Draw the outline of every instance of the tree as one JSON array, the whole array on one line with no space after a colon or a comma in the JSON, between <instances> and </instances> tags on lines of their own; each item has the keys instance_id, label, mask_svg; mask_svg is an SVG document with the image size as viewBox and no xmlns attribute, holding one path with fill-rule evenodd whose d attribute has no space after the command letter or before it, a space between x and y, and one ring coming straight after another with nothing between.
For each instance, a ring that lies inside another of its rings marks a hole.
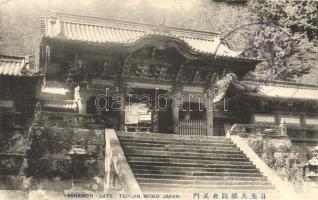
<instances>
[{"instance_id":1,"label":"tree","mask_svg":"<svg viewBox=\"0 0 318 200\"><path fill-rule=\"evenodd\" d=\"M271 67L271 71L275 73L275 78L286 80L296 80L306 74L317 71L314 64L318 61L316 57L318 50L318 2L310 0L306 1L284 0L277 1L267 0L251 0L248 5L250 11L253 17L259 22L263 24L269 24L281 27L282 29L291 34L289 35L282 35L276 31L272 32L267 32L266 29L260 30L258 32L263 31L263 34L256 34L254 40L258 47L258 51L262 50L263 54L269 54L268 58L265 55L265 61L258 71L266 70L266 65Z\"/></svg>"},{"instance_id":2,"label":"tree","mask_svg":"<svg viewBox=\"0 0 318 200\"><path fill-rule=\"evenodd\" d=\"M249 2L249 7L253 14L257 17L260 22L268 23L272 23L289 29L292 33L296 33L305 34L309 40L313 40L318 39L318 2L313 0L302 1L292 0L282 0L278 1L266 0L253 0Z\"/></svg>"}]
</instances>

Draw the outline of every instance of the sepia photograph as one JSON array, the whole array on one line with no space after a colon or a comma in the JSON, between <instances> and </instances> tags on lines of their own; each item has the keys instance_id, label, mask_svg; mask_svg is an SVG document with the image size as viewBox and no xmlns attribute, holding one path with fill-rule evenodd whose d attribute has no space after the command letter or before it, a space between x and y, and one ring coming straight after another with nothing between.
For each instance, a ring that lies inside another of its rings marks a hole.
<instances>
[{"instance_id":1,"label":"sepia photograph","mask_svg":"<svg viewBox=\"0 0 318 200\"><path fill-rule=\"evenodd\" d=\"M318 200L318 0L0 0L0 200L218 200L222 199L295 200Z\"/></svg>"}]
</instances>

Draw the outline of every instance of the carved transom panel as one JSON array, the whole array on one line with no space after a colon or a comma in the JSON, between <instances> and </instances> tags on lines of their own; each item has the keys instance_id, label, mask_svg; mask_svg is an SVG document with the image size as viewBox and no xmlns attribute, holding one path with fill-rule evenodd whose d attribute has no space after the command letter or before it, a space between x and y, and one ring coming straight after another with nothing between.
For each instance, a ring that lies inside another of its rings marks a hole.
<instances>
[{"instance_id":1,"label":"carved transom panel","mask_svg":"<svg viewBox=\"0 0 318 200\"><path fill-rule=\"evenodd\" d=\"M167 81L171 81L173 80L173 76L172 74L173 68L171 65L156 63L139 63L135 62L137 63L127 63L124 67L125 71L124 72L124 77L126 77L136 79L143 79L156 80Z\"/></svg>"},{"instance_id":2,"label":"carved transom panel","mask_svg":"<svg viewBox=\"0 0 318 200\"><path fill-rule=\"evenodd\" d=\"M73 59L71 58L69 59L65 72L62 76L63 80L65 76L67 80L71 79L72 81L79 82L84 80L89 81L94 78L95 79L108 79L110 80L119 77L121 73L121 69L122 63L118 58L108 56L102 57L104 56L98 56L92 57L80 55L75 55Z\"/></svg>"},{"instance_id":3,"label":"carved transom panel","mask_svg":"<svg viewBox=\"0 0 318 200\"><path fill-rule=\"evenodd\" d=\"M184 60L185 58L176 50L172 48L167 47L162 49L154 46L146 46L136 51L131 53L126 60L124 67L124 71L123 75L126 77L136 79L158 80L163 81L172 81L176 76L177 70Z\"/></svg>"}]
</instances>

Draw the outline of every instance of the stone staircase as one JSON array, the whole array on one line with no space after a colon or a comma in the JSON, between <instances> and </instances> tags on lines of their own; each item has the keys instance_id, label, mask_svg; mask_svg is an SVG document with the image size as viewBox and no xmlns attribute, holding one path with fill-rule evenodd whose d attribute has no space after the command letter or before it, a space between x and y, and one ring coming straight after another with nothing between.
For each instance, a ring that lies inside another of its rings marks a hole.
<instances>
[{"instance_id":1,"label":"stone staircase","mask_svg":"<svg viewBox=\"0 0 318 200\"><path fill-rule=\"evenodd\" d=\"M168 134L140 133L125 133L121 132L117 134L127 160L135 176L135 177L143 192L200 192L223 191L231 192L232 191L249 191L249 193L265 193L271 194L275 191L275 187L262 174L236 145L224 137L216 137L184 136Z\"/></svg>"}]
</instances>

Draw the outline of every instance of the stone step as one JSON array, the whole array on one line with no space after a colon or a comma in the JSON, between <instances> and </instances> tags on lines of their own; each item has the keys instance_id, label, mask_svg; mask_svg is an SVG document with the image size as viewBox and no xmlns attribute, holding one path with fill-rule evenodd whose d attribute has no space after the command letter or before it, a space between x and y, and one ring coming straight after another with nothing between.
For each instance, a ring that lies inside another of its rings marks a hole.
<instances>
[{"instance_id":1,"label":"stone step","mask_svg":"<svg viewBox=\"0 0 318 200\"><path fill-rule=\"evenodd\" d=\"M131 165L132 170L147 170L150 172L153 170L164 170L168 173L169 172L173 172L181 170L185 170L189 172L231 172L250 173L257 173L259 172L256 168L252 169L241 169L237 168L213 167L206 168L204 167L189 167L171 166L164 166L146 165Z\"/></svg>"},{"instance_id":2,"label":"stone step","mask_svg":"<svg viewBox=\"0 0 318 200\"><path fill-rule=\"evenodd\" d=\"M164 148L174 150L182 149L197 150L225 150L223 151L230 150L240 150L239 148L234 145L228 145L224 146L223 144L217 145L206 146L190 145L183 145L163 144L145 143L126 142L121 142L122 145L128 148L138 147L145 148Z\"/></svg>"},{"instance_id":3,"label":"stone step","mask_svg":"<svg viewBox=\"0 0 318 200\"><path fill-rule=\"evenodd\" d=\"M137 178L138 182L141 183L153 183L172 184L192 185L236 185L270 185L272 184L268 181L251 181L231 180L221 180L217 181L213 180L182 180L168 179L164 179L146 178Z\"/></svg>"},{"instance_id":4,"label":"stone step","mask_svg":"<svg viewBox=\"0 0 318 200\"><path fill-rule=\"evenodd\" d=\"M122 137L129 138L142 138L140 139L151 138L157 140L161 140L165 139L170 140L181 140L185 141L190 140L203 142L208 141L213 141L217 140L224 141L230 141L229 139L224 136L200 136L190 135L192 136L173 134L159 133L155 133L129 132L117 132L117 136L120 138L124 138Z\"/></svg>"},{"instance_id":5,"label":"stone step","mask_svg":"<svg viewBox=\"0 0 318 200\"><path fill-rule=\"evenodd\" d=\"M182 191L187 192L191 190L196 192L200 191L204 192L212 190L231 190L235 189L240 190L273 190L274 188L271 184L237 146L229 140L224 137L185 136L164 134L130 133L120 133L118 136L128 162L140 186L143 191L163 191L167 192L172 191L178 192Z\"/></svg>"},{"instance_id":6,"label":"stone step","mask_svg":"<svg viewBox=\"0 0 318 200\"><path fill-rule=\"evenodd\" d=\"M129 156L131 157L127 157L128 162L148 162L155 163L155 162L159 163L163 162L164 163L179 163L181 164L186 163L190 163L198 165L218 164L225 165L230 165L234 163L237 165L253 165L253 163L247 159L243 159L241 162L239 159L237 159L217 158L218 157L211 159L194 159L170 157L133 157Z\"/></svg>"},{"instance_id":7,"label":"stone step","mask_svg":"<svg viewBox=\"0 0 318 200\"><path fill-rule=\"evenodd\" d=\"M239 172L231 172L227 171L219 172L212 172L192 171L186 171L176 170L156 169L149 170L147 169L132 169L137 178L139 174L157 174L174 175L178 175L197 176L233 176L252 177L261 177L262 175L261 173L253 172L245 172L247 173Z\"/></svg>"},{"instance_id":8,"label":"stone step","mask_svg":"<svg viewBox=\"0 0 318 200\"><path fill-rule=\"evenodd\" d=\"M140 185L143 191L148 191L146 190L151 189L153 190L154 188L163 190L168 191L172 189L177 189L179 192L183 190L192 190L197 192L201 190L208 191L206 190L217 189L238 190L256 190L254 189L261 190L274 190L275 188L274 186L270 185L230 185L226 184L218 185L189 185L179 184L175 184L149 183L140 183Z\"/></svg>"},{"instance_id":9,"label":"stone step","mask_svg":"<svg viewBox=\"0 0 318 200\"><path fill-rule=\"evenodd\" d=\"M151 134L147 137L143 137L131 135L119 136L121 135L118 136L119 140L130 141L139 141L151 143L156 143L158 142L163 143L167 143L186 144L196 144L207 145L211 143L228 144L233 144L231 140L224 137L222 137L215 139L207 137L202 137L194 139L192 138L185 138L181 137L175 138L171 138L165 137L165 135L158 137L154 137L150 136L153 134Z\"/></svg>"},{"instance_id":10,"label":"stone step","mask_svg":"<svg viewBox=\"0 0 318 200\"><path fill-rule=\"evenodd\" d=\"M236 144L230 143L211 142L207 144L189 143L176 142L162 141L155 141L129 140L122 139L120 142L122 146L128 145L133 146L133 145L136 146L155 147L167 147L165 146L172 147L182 148L186 147L190 149L200 148L201 149L206 149L220 147L230 147L237 148Z\"/></svg>"},{"instance_id":11,"label":"stone step","mask_svg":"<svg viewBox=\"0 0 318 200\"><path fill-rule=\"evenodd\" d=\"M123 149L129 151L137 150L150 151L159 151L180 152L184 152L189 151L187 152L202 153L225 153L238 154L242 154L242 152L237 148L225 149L221 148L209 149L189 149L185 147L181 148L160 147L153 147L135 146L131 146L125 145L124 147L123 145Z\"/></svg>"},{"instance_id":12,"label":"stone step","mask_svg":"<svg viewBox=\"0 0 318 200\"><path fill-rule=\"evenodd\" d=\"M160 174L150 174L144 173L146 174L136 174L136 178L142 178L161 179L165 179L184 180L188 180L192 181L194 180L201 181L199 180L206 181L210 180L217 181L217 180L224 181L267 181L267 178L262 176L256 177L252 177L232 176L200 176L184 175L180 175Z\"/></svg>"},{"instance_id":13,"label":"stone step","mask_svg":"<svg viewBox=\"0 0 318 200\"><path fill-rule=\"evenodd\" d=\"M197 145L208 146L211 144L232 144L232 142L227 140L207 140L203 141L189 140L180 140L182 139L175 140L171 140L163 138L159 139L153 138L129 138L123 137L119 139L126 142L134 142L153 143L161 143L174 144Z\"/></svg>"},{"instance_id":14,"label":"stone step","mask_svg":"<svg viewBox=\"0 0 318 200\"><path fill-rule=\"evenodd\" d=\"M168 166L187 167L199 167L210 168L208 167L217 168L229 168L248 169L255 169L256 167L251 163L244 164L230 163L225 164L211 163L208 164L206 163L182 162L176 162L172 160L169 162L165 162L147 161L141 161L129 160L130 165L133 166L149 165L162 166Z\"/></svg>"},{"instance_id":15,"label":"stone step","mask_svg":"<svg viewBox=\"0 0 318 200\"><path fill-rule=\"evenodd\" d=\"M150 159L148 158L157 159L169 159L188 160L194 160L199 162L212 161L227 161L238 162L236 161L243 162L249 162L248 158L244 157L221 157L217 155L215 157L213 156L204 157L186 156L182 156L174 155L176 156L168 155L148 154L144 154L128 153L128 152L124 154L131 160L132 159L138 160L136 159Z\"/></svg>"},{"instance_id":16,"label":"stone step","mask_svg":"<svg viewBox=\"0 0 318 200\"><path fill-rule=\"evenodd\" d=\"M242 158L240 159L246 158L246 155L244 154L240 154L228 152L216 153L203 153L187 152L183 152L182 154L178 152L164 151L151 151L135 150L125 151L125 149L124 148L125 155L129 157L130 156L135 156L139 155L139 157L141 156L145 156L149 157L150 156L169 157L184 158L201 159L205 158L206 159L218 157L219 158L237 158L235 159Z\"/></svg>"}]
</instances>

